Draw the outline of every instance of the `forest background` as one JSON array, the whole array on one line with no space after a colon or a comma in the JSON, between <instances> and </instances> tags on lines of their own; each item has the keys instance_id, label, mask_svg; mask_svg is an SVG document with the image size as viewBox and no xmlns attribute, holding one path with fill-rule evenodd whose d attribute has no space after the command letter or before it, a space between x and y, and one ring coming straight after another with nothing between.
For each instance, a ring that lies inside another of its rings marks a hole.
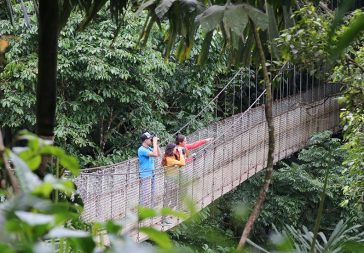
<instances>
[{"instance_id":1,"label":"forest background","mask_svg":"<svg viewBox=\"0 0 364 253\"><path fill-rule=\"evenodd\" d=\"M74 13L60 35L58 63L57 124L55 132L55 143L79 158L82 166L111 164L133 156L139 141L139 134L143 128L153 129L164 139L197 113L222 87L238 68L229 64L227 57L221 57L222 37L213 36L211 51L207 64L200 66L194 64L203 39L202 34L197 36L196 47L192 49L191 59L179 64L173 55L167 64L162 56L164 30L153 29L145 49L138 48L138 40L143 20L129 11L126 15L128 21L113 42L113 35L116 28L104 9L82 34L77 31L77 26L82 19L81 13ZM362 207L360 198L362 193L363 137L363 53L361 36L346 52L354 61L341 61L327 71L330 81L342 82L348 85L340 100L347 109L342 115L345 124L343 145L335 139L330 139L327 133L318 137L327 150L340 150L338 155L332 151L326 154L325 150L315 151L311 149L298 155L299 165L288 162L277 170L273 184L282 184L273 194L266 206L255 230L256 241L265 242L273 224L281 230L289 212L290 224L297 227L313 223L315 210L319 201L320 178L328 165L326 158L336 161L332 168L330 202L327 210L334 210L328 217L325 226L329 232L341 217L350 220L355 224L362 224ZM0 24L1 33L14 36L4 54L6 58L1 63L0 85L1 107L0 120L7 144L11 145L18 130L23 129L35 130L35 114L29 113L35 110L35 88L37 77L37 31L36 18L30 2L25 2L29 11L29 23L23 22L21 4L17 6L15 25L3 20ZM277 41L282 47L282 60L288 59L297 64L319 66L327 59L326 53L317 54L327 43L324 31L330 31L329 15L310 7L301 11L301 20L294 27L283 32ZM207 215L212 212L213 216L205 215L207 221L217 221L212 226L235 238L242 228L234 226L234 221L226 228L223 222L231 218L232 203L243 201L247 207L253 200L260 180L258 175L236 191L236 195L223 200L227 202L206 210ZM235 108L231 104L226 105L232 95L232 90L226 92L226 98L219 102L217 112L207 116L208 120L222 118L225 112L222 108ZM312 210L304 213L299 208L304 200L312 205ZM359 10L348 15L347 20L363 15ZM246 83L236 83L237 88L249 88ZM179 240L184 232L177 229L175 236ZM297 194L286 194L292 187L297 190ZM298 33L304 27L311 36ZM191 131L201 126L205 123L198 122ZM200 248L207 244L196 239ZM218 242L214 250L223 251ZM301 199L307 193L312 199ZM341 31L348 29L344 22ZM316 195L311 193L312 189L317 189ZM303 177L302 170L309 174Z\"/></svg>"}]
</instances>

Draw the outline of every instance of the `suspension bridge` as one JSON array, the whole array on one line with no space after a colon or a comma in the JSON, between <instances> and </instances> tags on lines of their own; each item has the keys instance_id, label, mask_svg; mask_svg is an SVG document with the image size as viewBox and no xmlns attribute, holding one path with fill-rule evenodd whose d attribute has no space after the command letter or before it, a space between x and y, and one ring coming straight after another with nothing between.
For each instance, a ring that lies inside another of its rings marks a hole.
<instances>
[{"instance_id":1,"label":"suspension bridge","mask_svg":"<svg viewBox=\"0 0 364 253\"><path fill-rule=\"evenodd\" d=\"M248 83L249 106L246 110L237 113L232 109L232 115L219 121L210 123L187 136L188 142L210 137L215 139L194 151L195 159L179 170L178 182L166 192L166 178L164 170L160 165L160 158L156 159L157 168L149 179L149 189L141 194L147 195L147 206L159 209L163 207L170 207L170 200L175 198L174 210L184 211L181 196L187 196L191 198L199 211L223 195L233 190L240 184L266 167L266 163L268 148L268 130L265 118L264 107L264 98L265 90L259 90L257 71L249 70L243 81ZM296 71L294 67L289 67L279 73L279 85L274 90L274 102L273 106L275 145L274 159L275 163L289 156L305 147L310 136L315 133L326 130L338 131L339 127L339 107L334 97L339 91L339 85L322 82L309 74ZM110 219L120 221L126 231L138 241L146 240L146 236L138 232L137 213L137 207L141 198L138 160L134 158L114 165L84 169L79 177L75 179L78 191L84 202L84 211L82 217L87 222L102 222ZM144 226L152 226L161 230L168 230L183 221L174 217L172 224L166 225L161 222L162 217L142 221ZM233 81L242 76L239 71L211 102L215 103ZM240 92L241 104L243 97L243 90L235 89L236 84L233 89L234 93ZM178 131L182 131L194 122L190 121ZM203 110L196 117L202 116L207 112Z\"/></svg>"}]
</instances>

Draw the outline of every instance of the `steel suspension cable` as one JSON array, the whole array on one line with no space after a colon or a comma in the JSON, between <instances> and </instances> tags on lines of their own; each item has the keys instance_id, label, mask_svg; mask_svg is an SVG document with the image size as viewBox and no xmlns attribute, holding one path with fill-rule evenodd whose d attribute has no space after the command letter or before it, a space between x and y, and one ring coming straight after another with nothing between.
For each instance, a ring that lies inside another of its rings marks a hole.
<instances>
[{"instance_id":1,"label":"steel suspension cable","mask_svg":"<svg viewBox=\"0 0 364 253\"><path fill-rule=\"evenodd\" d=\"M206 109L208 109L209 105L215 102L220 96L229 86L235 79L240 73L243 69L243 67L241 67L234 75L229 81L220 91L215 97L202 108L198 114L194 115L192 119L191 119L184 125L171 135L174 136L179 133L187 127L196 119L205 112ZM166 142L161 142L164 143ZM167 139L166 141L168 141Z\"/></svg>"}]
</instances>

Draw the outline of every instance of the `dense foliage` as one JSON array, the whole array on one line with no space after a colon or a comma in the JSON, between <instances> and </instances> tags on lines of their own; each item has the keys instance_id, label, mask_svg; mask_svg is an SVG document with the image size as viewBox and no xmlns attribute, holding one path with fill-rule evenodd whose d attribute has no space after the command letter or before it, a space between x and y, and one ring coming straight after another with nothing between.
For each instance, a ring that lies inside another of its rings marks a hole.
<instances>
[{"instance_id":1,"label":"dense foliage","mask_svg":"<svg viewBox=\"0 0 364 253\"><path fill-rule=\"evenodd\" d=\"M283 59L291 61L302 68L307 69L326 79L329 82L333 82L342 84L343 96L338 99L344 109L341 115L343 122L344 138L346 143L345 147L348 153L345 163L348 167L344 173L349 173L351 177L344 190L347 198L342 205L348 204L349 201L354 201L359 209L363 210L363 172L364 162L363 158L364 142L364 122L363 118L364 85L363 79L364 75L364 60L363 33L359 34L345 50L341 58L334 61L328 56L333 47L332 43L336 41L346 33L356 21L364 18L364 14L361 9L353 11L343 18L342 22L334 21L333 13L318 14L317 9L312 6L307 6L299 11L296 15L300 15L302 18L295 26L283 32L281 36L277 41L281 46L283 54ZM336 23L336 29L332 28Z\"/></svg>"},{"instance_id":2,"label":"dense foliage","mask_svg":"<svg viewBox=\"0 0 364 253\"><path fill-rule=\"evenodd\" d=\"M58 69L58 88L56 142L81 158L82 164L103 164L116 162L128 156L134 156L135 148L139 141L139 132L146 128L152 129L163 137L182 126L208 102L224 83L225 73L229 76L222 59L208 64L202 67L190 66L192 62L186 62L177 66L173 61L165 62L159 50L161 38L161 33L155 29L146 48L140 50L137 45L138 35L142 20L131 13L127 14L128 21L124 26L122 32L111 45L115 27L104 11L82 34L75 32L82 16L76 12L61 33L59 44ZM33 16L33 25L29 28L24 25L20 18L14 27L7 21L0 21L2 33L17 36L10 41L10 47L6 55L7 63L0 75L1 109L4 113L0 115L1 128L10 129L12 134L23 127L34 131L35 123L35 87L37 76L37 30ZM214 114L206 114L203 121L211 120ZM216 56L219 50L217 43L214 48ZM200 127L196 125L191 130Z\"/></svg>"},{"instance_id":3,"label":"dense foliage","mask_svg":"<svg viewBox=\"0 0 364 253\"><path fill-rule=\"evenodd\" d=\"M350 174L352 179L348 182L344 192L348 198L342 203L345 205L351 202L357 203L357 208L364 211L364 170L363 172L364 164L364 90L364 70L362 66L364 66L364 46L354 45L354 47L350 48L350 54L354 56L355 61L348 61L346 65L337 66L334 71L333 77L334 81L345 83L345 92L342 97L339 98L339 102L345 107L341 114L345 134L344 138L346 142L344 146L348 153L345 163L349 168L344 172Z\"/></svg>"}]
</instances>

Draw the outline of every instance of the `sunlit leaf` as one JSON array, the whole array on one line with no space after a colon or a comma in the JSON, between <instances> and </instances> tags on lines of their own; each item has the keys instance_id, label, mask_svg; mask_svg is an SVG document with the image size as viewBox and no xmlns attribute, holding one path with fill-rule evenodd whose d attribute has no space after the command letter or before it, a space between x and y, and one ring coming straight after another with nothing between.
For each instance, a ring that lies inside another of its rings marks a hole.
<instances>
[{"instance_id":1,"label":"sunlit leaf","mask_svg":"<svg viewBox=\"0 0 364 253\"><path fill-rule=\"evenodd\" d=\"M15 249L14 250L11 246L4 243L0 243L0 252L5 253L14 253L16 252Z\"/></svg>"},{"instance_id":2,"label":"sunlit leaf","mask_svg":"<svg viewBox=\"0 0 364 253\"><path fill-rule=\"evenodd\" d=\"M38 242L40 243L36 243L33 247L33 251L37 253L52 253L54 252L54 248L49 243L43 242Z\"/></svg>"},{"instance_id":3,"label":"sunlit leaf","mask_svg":"<svg viewBox=\"0 0 364 253\"><path fill-rule=\"evenodd\" d=\"M177 211L170 208L162 208L160 212L161 215L164 216L170 216L168 215L176 217L183 219L186 219L190 217L190 215L186 213L181 211Z\"/></svg>"},{"instance_id":4,"label":"sunlit leaf","mask_svg":"<svg viewBox=\"0 0 364 253\"><path fill-rule=\"evenodd\" d=\"M45 236L48 238L72 238L70 237L82 238L90 236L90 235L88 232L80 230L73 230L62 227L56 227L49 231L49 233Z\"/></svg>"},{"instance_id":5,"label":"sunlit leaf","mask_svg":"<svg viewBox=\"0 0 364 253\"><path fill-rule=\"evenodd\" d=\"M36 169L40 166L41 162L41 156L39 155L35 156L33 158L26 161L27 164L31 170L35 170Z\"/></svg>"},{"instance_id":6,"label":"sunlit leaf","mask_svg":"<svg viewBox=\"0 0 364 253\"><path fill-rule=\"evenodd\" d=\"M107 229L108 233L115 234L115 235L119 233L122 228L122 226L111 221L107 221L106 226L106 231Z\"/></svg>"},{"instance_id":7,"label":"sunlit leaf","mask_svg":"<svg viewBox=\"0 0 364 253\"><path fill-rule=\"evenodd\" d=\"M155 209L151 208L147 208L140 206L138 208L138 217L139 221L141 221L145 219L150 218L157 216L157 211Z\"/></svg>"},{"instance_id":8,"label":"sunlit leaf","mask_svg":"<svg viewBox=\"0 0 364 253\"><path fill-rule=\"evenodd\" d=\"M161 247L161 248L168 249L172 248L173 245L171 240L167 234L165 233L150 227L142 227L138 230L142 233L146 234L149 238L150 240L154 241L157 245Z\"/></svg>"},{"instance_id":9,"label":"sunlit leaf","mask_svg":"<svg viewBox=\"0 0 364 253\"><path fill-rule=\"evenodd\" d=\"M54 189L52 184L50 183L43 183L40 185L35 187L32 192L36 195L40 195L45 197L49 197L49 196L53 189Z\"/></svg>"},{"instance_id":10,"label":"sunlit leaf","mask_svg":"<svg viewBox=\"0 0 364 253\"><path fill-rule=\"evenodd\" d=\"M41 149L40 153L43 154L53 155L57 157L58 158L61 165L68 170L74 175L79 175L79 171L80 167L77 159L74 157L66 154L64 150L58 147L52 146L43 146Z\"/></svg>"},{"instance_id":11,"label":"sunlit leaf","mask_svg":"<svg viewBox=\"0 0 364 253\"><path fill-rule=\"evenodd\" d=\"M20 185L21 189L26 192L30 192L37 186L41 184L41 182L39 178L33 173L31 171L25 162L12 152L10 152L10 158L13 163L15 167L16 174L18 178Z\"/></svg>"},{"instance_id":12,"label":"sunlit leaf","mask_svg":"<svg viewBox=\"0 0 364 253\"><path fill-rule=\"evenodd\" d=\"M54 222L54 218L53 215L40 214L22 211L15 211L15 213L19 218L19 219L28 224L32 226L39 225L47 224L51 224Z\"/></svg>"}]
</instances>

